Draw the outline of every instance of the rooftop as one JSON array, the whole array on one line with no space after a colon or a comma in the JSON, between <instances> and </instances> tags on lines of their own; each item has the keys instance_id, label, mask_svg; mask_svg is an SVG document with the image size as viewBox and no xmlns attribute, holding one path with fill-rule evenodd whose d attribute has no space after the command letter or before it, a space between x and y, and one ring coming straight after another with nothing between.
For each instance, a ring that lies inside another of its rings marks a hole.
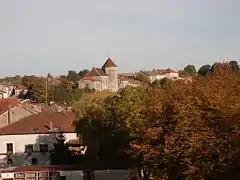
<instances>
[{"instance_id":1,"label":"rooftop","mask_svg":"<svg viewBox=\"0 0 240 180\"><path fill-rule=\"evenodd\" d=\"M10 106L13 107L19 104L20 102L20 100L16 98L7 98L3 99L0 99L0 114L1 114L7 111L10 107Z\"/></svg>"},{"instance_id":2,"label":"rooftop","mask_svg":"<svg viewBox=\"0 0 240 180\"><path fill-rule=\"evenodd\" d=\"M113 61L112 59L108 58L107 60L102 67L102 69L104 69L108 67L117 67L117 66Z\"/></svg>"},{"instance_id":3,"label":"rooftop","mask_svg":"<svg viewBox=\"0 0 240 180\"><path fill-rule=\"evenodd\" d=\"M31 115L27 117L12 124L10 124L1 128L0 129L0 135L5 135L26 134L33 134L50 133L50 129L48 128L52 127L54 131L70 132L75 132L75 127L74 129L73 123L75 119L75 116L73 112L69 112L63 113L65 112L59 112L51 110L46 110L37 114Z\"/></svg>"},{"instance_id":4,"label":"rooftop","mask_svg":"<svg viewBox=\"0 0 240 180\"><path fill-rule=\"evenodd\" d=\"M146 72L152 76L159 75L161 75L169 73L179 73L177 71L170 69L153 69L152 71L148 72Z\"/></svg>"}]
</instances>

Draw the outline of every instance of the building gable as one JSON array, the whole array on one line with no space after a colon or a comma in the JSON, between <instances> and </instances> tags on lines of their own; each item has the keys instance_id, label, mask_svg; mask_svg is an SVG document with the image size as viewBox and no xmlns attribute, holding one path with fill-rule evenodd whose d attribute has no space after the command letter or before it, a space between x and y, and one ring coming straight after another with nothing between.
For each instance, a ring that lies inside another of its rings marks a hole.
<instances>
[{"instance_id":1,"label":"building gable","mask_svg":"<svg viewBox=\"0 0 240 180\"><path fill-rule=\"evenodd\" d=\"M100 68L94 68L93 66L92 70L87 73L84 77L88 77L101 76L106 76L105 72Z\"/></svg>"},{"instance_id":2,"label":"building gable","mask_svg":"<svg viewBox=\"0 0 240 180\"><path fill-rule=\"evenodd\" d=\"M102 69L104 69L110 67L117 67L117 66L113 61L112 59L108 58L107 60L102 67Z\"/></svg>"}]
</instances>

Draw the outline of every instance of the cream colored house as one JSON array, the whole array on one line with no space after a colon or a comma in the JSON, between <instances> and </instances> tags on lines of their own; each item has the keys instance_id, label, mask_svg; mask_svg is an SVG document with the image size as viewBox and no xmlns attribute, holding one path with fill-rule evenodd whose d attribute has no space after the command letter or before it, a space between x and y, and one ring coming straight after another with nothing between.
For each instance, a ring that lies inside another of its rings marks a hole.
<instances>
[{"instance_id":1,"label":"cream colored house","mask_svg":"<svg viewBox=\"0 0 240 180\"><path fill-rule=\"evenodd\" d=\"M152 83L156 80L160 80L164 78L167 78L172 80L176 80L180 78L179 75L178 71L177 71L170 69L162 69L160 70L155 70L145 73L148 75L150 83Z\"/></svg>"}]
</instances>

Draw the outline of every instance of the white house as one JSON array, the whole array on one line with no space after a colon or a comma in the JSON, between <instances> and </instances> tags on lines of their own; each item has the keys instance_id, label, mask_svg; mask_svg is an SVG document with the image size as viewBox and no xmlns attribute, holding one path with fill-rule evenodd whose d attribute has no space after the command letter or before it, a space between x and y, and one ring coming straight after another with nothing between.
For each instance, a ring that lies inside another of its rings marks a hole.
<instances>
[{"instance_id":1,"label":"white house","mask_svg":"<svg viewBox=\"0 0 240 180\"><path fill-rule=\"evenodd\" d=\"M58 112L51 110L46 110L48 111L43 111L37 114L34 114L16 122L0 128L0 163L2 167L6 167L8 165L14 166L27 165L46 165L50 164L50 150L53 149L53 144L55 141L56 133L60 131L64 133L66 141L77 139L77 135L73 126L73 122L76 118L72 112Z\"/></svg>"},{"instance_id":2,"label":"white house","mask_svg":"<svg viewBox=\"0 0 240 180\"><path fill-rule=\"evenodd\" d=\"M15 86L8 86L0 84L0 98L5 99L3 98L8 98L11 94L14 87Z\"/></svg>"},{"instance_id":3,"label":"white house","mask_svg":"<svg viewBox=\"0 0 240 180\"><path fill-rule=\"evenodd\" d=\"M160 70L154 70L148 73L147 73L149 77L150 81L150 83L152 83L156 80L160 80L164 78L173 79L171 80L179 79L179 73L177 71L170 69L162 69Z\"/></svg>"}]
</instances>

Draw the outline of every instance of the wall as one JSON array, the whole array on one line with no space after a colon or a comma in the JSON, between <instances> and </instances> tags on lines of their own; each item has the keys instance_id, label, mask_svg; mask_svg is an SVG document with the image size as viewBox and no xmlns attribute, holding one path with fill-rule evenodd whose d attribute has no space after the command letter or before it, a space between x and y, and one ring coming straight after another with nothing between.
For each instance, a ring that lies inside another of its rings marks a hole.
<instances>
[{"instance_id":1,"label":"wall","mask_svg":"<svg viewBox=\"0 0 240 180\"><path fill-rule=\"evenodd\" d=\"M115 92L118 91L118 79L117 68L115 67L109 67L105 68L105 70L106 75L110 76L109 77L108 84L108 90Z\"/></svg>"},{"instance_id":2,"label":"wall","mask_svg":"<svg viewBox=\"0 0 240 180\"><path fill-rule=\"evenodd\" d=\"M93 180L126 180L128 176L128 170L98 170L94 172L95 179ZM66 178L66 180L83 180L83 178L84 174L82 170L77 170L75 171L58 171L60 172L60 176L65 176ZM2 176L10 178L14 176L14 173L2 173Z\"/></svg>"},{"instance_id":3,"label":"wall","mask_svg":"<svg viewBox=\"0 0 240 180\"><path fill-rule=\"evenodd\" d=\"M93 78L97 79L95 81L91 80L80 80L78 84L79 89L83 89L87 87L91 89L96 89L94 90L99 91L108 90L108 78L110 77L106 76L97 76Z\"/></svg>"},{"instance_id":4,"label":"wall","mask_svg":"<svg viewBox=\"0 0 240 180\"><path fill-rule=\"evenodd\" d=\"M42 165L46 165L50 163L49 157L49 153L44 154L39 152L39 144L47 144L49 145L49 149L53 149L54 136L49 134L28 134L24 135L0 135L0 154L5 153L6 153L6 144L9 143L13 143L13 154L11 157L13 161L13 165L17 166L21 165L28 164L31 162L31 158L37 158L38 162L38 164ZM33 152L31 157L29 157L24 153L25 149L25 145L30 145L28 144L33 144L35 152ZM66 141L73 139L76 139L77 137L76 133L66 133L65 135ZM0 155L0 164L2 163L3 165L6 164L6 155Z\"/></svg>"},{"instance_id":5,"label":"wall","mask_svg":"<svg viewBox=\"0 0 240 180\"><path fill-rule=\"evenodd\" d=\"M96 170L94 173L94 180L126 180L128 176L128 170ZM83 172L80 170L76 171L60 171L60 175L62 176L66 176L66 180L83 180Z\"/></svg>"},{"instance_id":6,"label":"wall","mask_svg":"<svg viewBox=\"0 0 240 180\"><path fill-rule=\"evenodd\" d=\"M97 170L99 171L95 171L95 180L126 180L128 176L128 170Z\"/></svg>"},{"instance_id":7,"label":"wall","mask_svg":"<svg viewBox=\"0 0 240 180\"><path fill-rule=\"evenodd\" d=\"M32 113L24 108L22 107L17 106L12 108L11 107L10 118L10 123L13 123L26 117L32 115ZM8 125L8 111L0 115L0 128L4 126Z\"/></svg>"},{"instance_id":8,"label":"wall","mask_svg":"<svg viewBox=\"0 0 240 180\"><path fill-rule=\"evenodd\" d=\"M80 171L60 171L60 176L65 176L66 178L66 180L83 180L83 172L79 170Z\"/></svg>"},{"instance_id":9,"label":"wall","mask_svg":"<svg viewBox=\"0 0 240 180\"><path fill-rule=\"evenodd\" d=\"M160 80L164 78L167 78L171 79L178 78L179 77L179 73L166 73L166 74L151 76L150 77L150 82L152 83L156 80Z\"/></svg>"}]
</instances>

